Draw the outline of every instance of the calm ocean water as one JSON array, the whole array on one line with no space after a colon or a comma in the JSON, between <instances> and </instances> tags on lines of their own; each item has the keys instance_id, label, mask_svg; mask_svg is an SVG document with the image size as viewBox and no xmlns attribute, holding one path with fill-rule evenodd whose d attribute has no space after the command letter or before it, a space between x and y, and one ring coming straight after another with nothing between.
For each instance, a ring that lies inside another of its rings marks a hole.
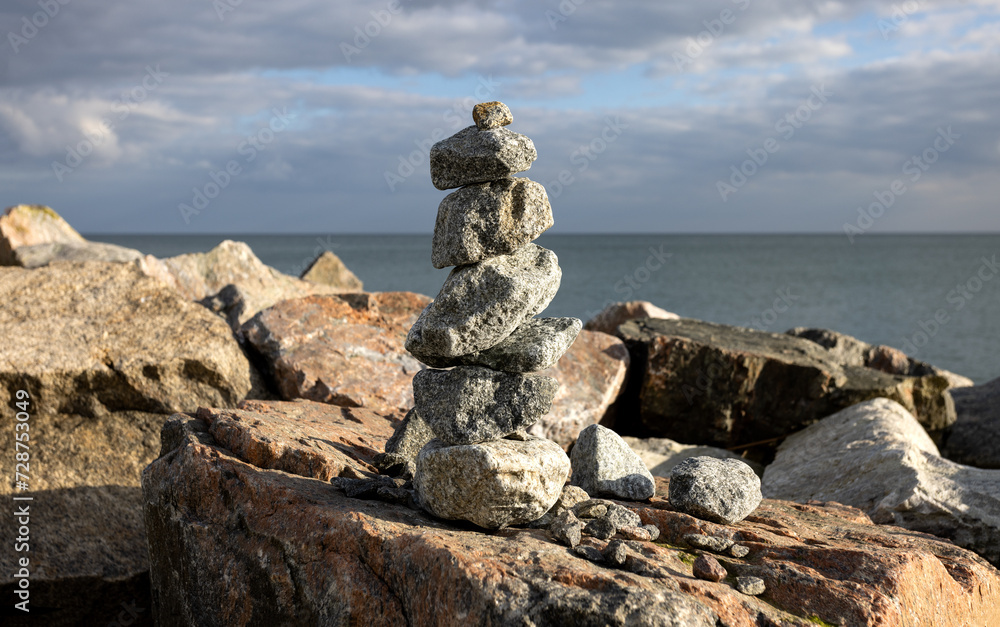
<instances>
[{"instance_id":1,"label":"calm ocean water","mask_svg":"<svg viewBox=\"0 0 1000 627\"><path fill-rule=\"evenodd\" d=\"M545 315L589 318L609 301L643 299L686 317L780 332L796 326L823 327L847 333L874 344L885 344L901 348L910 355L967 376L981 384L1000 375L1000 267L1000 235L865 235L850 243L844 235L543 235L537 243L556 252L563 272L562 287ZM225 236L149 235L88 235L91 239L119 244L161 257L207 250L224 239L245 240L264 262L284 272L298 275L317 253L332 249L372 291L407 290L435 296L448 273L430 266L430 235L231 235Z\"/></svg>"}]
</instances>

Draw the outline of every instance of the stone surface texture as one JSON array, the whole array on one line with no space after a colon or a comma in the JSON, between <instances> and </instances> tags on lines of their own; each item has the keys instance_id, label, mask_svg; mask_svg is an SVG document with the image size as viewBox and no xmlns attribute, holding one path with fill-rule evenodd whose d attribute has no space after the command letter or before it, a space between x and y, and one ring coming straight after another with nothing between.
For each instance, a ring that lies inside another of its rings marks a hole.
<instances>
[{"instance_id":1,"label":"stone surface texture","mask_svg":"<svg viewBox=\"0 0 1000 627\"><path fill-rule=\"evenodd\" d=\"M421 505L440 518L469 521L485 529L498 529L535 520L547 512L559 497L570 470L569 460L559 446L549 440L535 439L516 441L503 439L478 444L449 446L438 440L431 441L418 455L414 483Z\"/></svg>"},{"instance_id":2,"label":"stone surface texture","mask_svg":"<svg viewBox=\"0 0 1000 627\"><path fill-rule=\"evenodd\" d=\"M529 169L537 154L533 142L527 137L504 128L481 130L474 126L470 126L432 146L429 154L431 179L436 189L445 190L471 184L498 180Z\"/></svg>"},{"instance_id":3,"label":"stone surface texture","mask_svg":"<svg viewBox=\"0 0 1000 627\"><path fill-rule=\"evenodd\" d=\"M575 341L581 329L582 324L580 320L575 318L531 318L516 328L512 334L497 344L485 350L452 358L424 356L423 361L434 368L445 368L462 365L487 367L495 370L513 373L535 372L553 367Z\"/></svg>"},{"instance_id":4,"label":"stone surface texture","mask_svg":"<svg viewBox=\"0 0 1000 627\"><path fill-rule=\"evenodd\" d=\"M6 502L30 506L30 615L34 620L19 621L15 612L3 615L3 625L105 625L114 621L122 611L122 603L133 603L144 610L132 624L151 625L149 572L139 479L141 471L160 451L160 429L167 415L133 411L109 412L98 417L49 413L29 404L30 491L15 491L12 481L3 482L0 493ZM12 546L0 551L0 595L14 603L14 558L25 556L14 552ZM0 467L13 479L16 449L14 437L0 438ZM0 510L0 528L13 530L18 528L13 506ZM6 411L0 426L14 434L13 414ZM11 502L13 496L33 498L30 502Z\"/></svg>"},{"instance_id":5,"label":"stone surface texture","mask_svg":"<svg viewBox=\"0 0 1000 627\"><path fill-rule=\"evenodd\" d=\"M950 392L955 404L957 419L950 429L941 450L943 456L962 464L983 468L1000 469L1000 377L980 386L952 389Z\"/></svg>"},{"instance_id":6,"label":"stone surface texture","mask_svg":"<svg viewBox=\"0 0 1000 627\"><path fill-rule=\"evenodd\" d=\"M762 496L760 479L748 465L737 459L719 459L711 457L692 457L675 466L671 473L669 498L672 506L677 510L708 521L724 524L733 524L749 516L760 503Z\"/></svg>"},{"instance_id":7,"label":"stone surface texture","mask_svg":"<svg viewBox=\"0 0 1000 627\"><path fill-rule=\"evenodd\" d=\"M246 243L226 240L208 252L186 254L160 260L149 255L136 262L143 272L163 282L177 291L185 299L198 301L218 293L229 284L237 286L243 304L236 317L238 324L242 324L258 312L281 301L314 294L328 294L352 291L344 288L310 282L284 274L260 261Z\"/></svg>"},{"instance_id":8,"label":"stone surface texture","mask_svg":"<svg viewBox=\"0 0 1000 627\"><path fill-rule=\"evenodd\" d=\"M121 263L135 262L144 256L140 251L112 244L86 241L77 243L56 242L18 247L13 254L15 261L12 265L28 268L35 268L44 266L57 261L99 261Z\"/></svg>"},{"instance_id":9,"label":"stone surface texture","mask_svg":"<svg viewBox=\"0 0 1000 627\"><path fill-rule=\"evenodd\" d=\"M643 500L652 497L655 489L653 478L643 462L615 432L597 424L586 427L580 434L572 450L571 457L573 471L572 482L594 496L604 496L632 500Z\"/></svg>"},{"instance_id":10,"label":"stone surface texture","mask_svg":"<svg viewBox=\"0 0 1000 627\"><path fill-rule=\"evenodd\" d=\"M572 443L583 429L590 425L613 420L612 407L623 391L629 364L629 354L624 344L618 338L602 333L583 330L555 366L539 373L556 379L561 384L552 402L552 409L528 430L534 435L550 439L565 447Z\"/></svg>"},{"instance_id":11,"label":"stone surface texture","mask_svg":"<svg viewBox=\"0 0 1000 627\"><path fill-rule=\"evenodd\" d=\"M657 477L658 493L649 504L625 503L662 533L659 543L630 543L624 568L614 569L582 558L550 537L547 530L510 528L486 535L465 524L452 525L402 505L349 498L322 480L277 469L258 469L216 443L202 421L189 418L182 433L142 475L154 599L151 611L158 624L229 625L233 624L516 625L815 625L812 616L831 624L873 627L988 625L1000 621L1000 572L975 555L932 536L888 526L875 526L858 510L835 504L799 504L765 500L754 514L734 526L720 526L672 510L666 499L667 481ZM752 548L749 559L717 557L733 576L761 577L769 589L760 599L739 593L728 583L694 579L690 554L679 548L682 536L692 533L733 537ZM353 465L351 444L329 451ZM590 539L578 546L600 554L606 544ZM339 443L336 425L322 439ZM352 453L363 459L369 446ZM390 421L379 432L390 433Z\"/></svg>"},{"instance_id":12,"label":"stone surface texture","mask_svg":"<svg viewBox=\"0 0 1000 627\"><path fill-rule=\"evenodd\" d=\"M0 334L4 339L3 358L0 362L0 382L6 390L27 387L37 407L48 412L98 417L107 412L134 410L155 413L195 410L198 406L233 406L250 391L250 366L225 323L200 306L185 301L130 265L96 262L67 262L32 270L17 268L0 268Z\"/></svg>"},{"instance_id":13,"label":"stone surface texture","mask_svg":"<svg viewBox=\"0 0 1000 627\"><path fill-rule=\"evenodd\" d=\"M524 375L505 373L477 366L460 366L450 370L429 369L418 372L412 379L415 409L439 438L447 444L472 444L494 440L529 427L548 411L559 384L555 379L539 375Z\"/></svg>"},{"instance_id":14,"label":"stone surface texture","mask_svg":"<svg viewBox=\"0 0 1000 627\"><path fill-rule=\"evenodd\" d=\"M331 251L327 250L318 255L302 273L300 278L310 282L329 286L353 292L361 292L363 288L363 283L343 262L338 256Z\"/></svg>"},{"instance_id":15,"label":"stone surface texture","mask_svg":"<svg viewBox=\"0 0 1000 627\"><path fill-rule=\"evenodd\" d=\"M445 197L439 205L432 243L432 264L437 268L475 263L495 256L510 254L537 238L554 223L550 204L544 186L525 178L506 178L499 180L465 186Z\"/></svg>"},{"instance_id":16,"label":"stone surface texture","mask_svg":"<svg viewBox=\"0 0 1000 627\"><path fill-rule=\"evenodd\" d=\"M401 417L414 405L410 381L424 367L403 348L407 330L429 301L428 297L406 292L386 292L366 294L311 296L284 301L259 313L241 328L242 334L261 358L265 371L285 400L300 398L349 407L361 407Z\"/></svg>"},{"instance_id":17,"label":"stone surface texture","mask_svg":"<svg viewBox=\"0 0 1000 627\"><path fill-rule=\"evenodd\" d=\"M839 363L851 366L865 366L891 374L914 376L937 375L947 379L951 387L965 387L973 385L973 380L910 357L898 349L882 345L871 345L851 336L831 330L805 327L797 327L785 332L789 335L808 339L827 349Z\"/></svg>"},{"instance_id":18,"label":"stone surface texture","mask_svg":"<svg viewBox=\"0 0 1000 627\"><path fill-rule=\"evenodd\" d=\"M665 310L647 301L627 301L611 303L584 324L584 329L614 335L620 325L629 320L646 318L677 319L681 318L676 314Z\"/></svg>"},{"instance_id":19,"label":"stone surface texture","mask_svg":"<svg viewBox=\"0 0 1000 627\"><path fill-rule=\"evenodd\" d=\"M457 267L450 273L437 297L427 306L409 332L405 346L416 358L455 357L487 349L504 340L523 323L545 308L558 290L561 274L556 254L533 244L528 244L512 254L496 257L473 265Z\"/></svg>"},{"instance_id":20,"label":"stone surface texture","mask_svg":"<svg viewBox=\"0 0 1000 627\"><path fill-rule=\"evenodd\" d=\"M513 120L512 114L510 110L504 103L497 101L476 104L473 108L472 115L477 127L482 130L497 128L511 124Z\"/></svg>"},{"instance_id":21,"label":"stone surface texture","mask_svg":"<svg viewBox=\"0 0 1000 627\"><path fill-rule=\"evenodd\" d=\"M633 361L628 396L633 405L620 411L639 420L615 427L628 434L671 438L683 442L729 447L780 438L853 404L881 396L895 400L912 412L926 429L939 435L956 418L946 378L934 375L915 377L888 374L861 366L844 366L819 344L802 338L687 319L672 320L646 319L626 322L617 331L628 347Z\"/></svg>"},{"instance_id":22,"label":"stone surface texture","mask_svg":"<svg viewBox=\"0 0 1000 627\"><path fill-rule=\"evenodd\" d=\"M19 265L13 253L18 247L52 243L81 244L86 241L79 233L51 208L41 205L18 205L7 208L0 218L0 265Z\"/></svg>"},{"instance_id":23,"label":"stone surface texture","mask_svg":"<svg viewBox=\"0 0 1000 627\"><path fill-rule=\"evenodd\" d=\"M977 552L995 565L1000 565L1000 470L988 470L959 465L940 456L935 445L910 413L897 403L884 399L875 399L843 410L789 437L779 448L775 460L764 472L763 491L769 497L796 501L832 500L863 509L876 523L891 524L948 538L959 545Z\"/></svg>"},{"instance_id":24,"label":"stone surface texture","mask_svg":"<svg viewBox=\"0 0 1000 627\"><path fill-rule=\"evenodd\" d=\"M728 450L715 447L682 444L668 438L640 438L632 436L621 437L637 455L641 458L653 476L669 477L672 470L677 464L691 457L707 457L739 459L751 467L759 477L763 474L764 466L751 460L744 459L738 454Z\"/></svg>"}]
</instances>

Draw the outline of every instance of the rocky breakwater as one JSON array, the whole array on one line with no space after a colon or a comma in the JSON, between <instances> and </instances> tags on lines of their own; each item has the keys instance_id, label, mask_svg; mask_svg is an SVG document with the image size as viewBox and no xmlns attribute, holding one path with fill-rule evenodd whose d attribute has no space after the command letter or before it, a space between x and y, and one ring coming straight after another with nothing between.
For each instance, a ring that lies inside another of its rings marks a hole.
<instances>
[{"instance_id":1,"label":"rocky breakwater","mask_svg":"<svg viewBox=\"0 0 1000 627\"><path fill-rule=\"evenodd\" d=\"M555 296L562 276L555 254L531 242L554 223L544 186L513 174L527 170L537 155L531 139L503 128L513 121L509 109L500 102L477 104L473 113L475 124L434 145L429 156L432 182L439 189L458 188L439 205L432 246L432 263L439 268L455 266L435 300L425 308L407 335L406 350L432 368L418 372L413 379L414 407L410 420L423 420L434 436L418 453L413 480L421 506L441 518L466 520L491 530L531 521L545 514L559 497L570 470L569 458L557 443L524 433L548 412L560 384L553 378L532 373L552 367L573 343L583 324L575 318L535 318Z\"/></svg>"}]
</instances>

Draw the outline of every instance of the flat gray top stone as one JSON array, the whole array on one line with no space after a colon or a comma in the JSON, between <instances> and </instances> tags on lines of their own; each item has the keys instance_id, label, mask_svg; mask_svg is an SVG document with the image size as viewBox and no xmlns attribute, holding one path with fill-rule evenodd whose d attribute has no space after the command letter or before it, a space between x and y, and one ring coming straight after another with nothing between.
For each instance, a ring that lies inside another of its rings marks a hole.
<instances>
[{"instance_id":1,"label":"flat gray top stone","mask_svg":"<svg viewBox=\"0 0 1000 627\"><path fill-rule=\"evenodd\" d=\"M529 169L537 154L534 143L527 137L504 128L481 130L475 126L471 126L433 145L430 152L430 170L432 182L437 189L444 190L470 184L498 180Z\"/></svg>"}]
</instances>

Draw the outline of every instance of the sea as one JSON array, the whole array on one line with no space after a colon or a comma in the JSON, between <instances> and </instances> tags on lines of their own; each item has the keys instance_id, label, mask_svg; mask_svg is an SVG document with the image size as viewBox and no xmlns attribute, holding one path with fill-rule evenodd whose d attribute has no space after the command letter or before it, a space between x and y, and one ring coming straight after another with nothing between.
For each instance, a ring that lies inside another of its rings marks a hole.
<instances>
[{"instance_id":1,"label":"sea","mask_svg":"<svg viewBox=\"0 0 1000 627\"><path fill-rule=\"evenodd\" d=\"M979 385L1000 375L1000 234L890 235L865 233L850 239L844 235L717 235L685 234L587 235L545 234L535 242L557 253L562 271L561 288L544 315L590 318L611 301L644 300L685 317L776 332L795 327L821 327L849 334L872 344L884 344L904 350L908 355L973 379ZM318 254L330 249L363 281L367 291L411 291L435 296L449 271L434 269L430 261L431 235L341 235L324 233L296 235L229 234L225 235L157 235L87 234L88 239L128 246L159 257L206 251L228 238L248 243L263 262L283 272L298 276Z\"/></svg>"}]
</instances>

